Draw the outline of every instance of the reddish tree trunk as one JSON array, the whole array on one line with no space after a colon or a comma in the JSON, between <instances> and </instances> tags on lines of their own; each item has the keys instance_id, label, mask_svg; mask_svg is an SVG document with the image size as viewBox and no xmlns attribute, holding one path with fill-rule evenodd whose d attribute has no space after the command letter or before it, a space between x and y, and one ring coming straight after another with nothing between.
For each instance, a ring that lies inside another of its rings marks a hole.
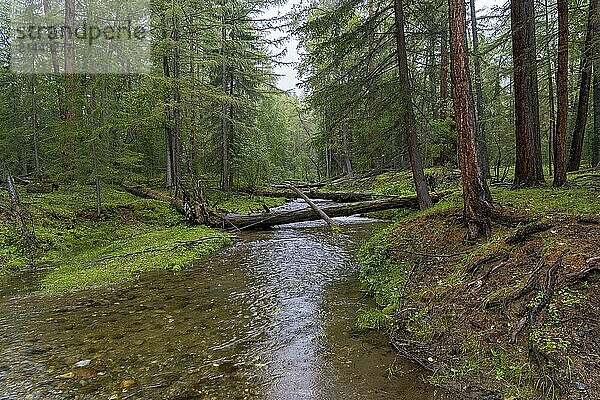
<instances>
[{"instance_id":1,"label":"reddish tree trunk","mask_svg":"<svg viewBox=\"0 0 600 400\"><path fill-rule=\"evenodd\" d=\"M511 16L514 74L515 108L516 163L514 187L524 187L540 185L544 182L542 163L538 89L535 29L535 16L533 0L511 0Z\"/></svg>"},{"instance_id":2,"label":"reddish tree trunk","mask_svg":"<svg viewBox=\"0 0 600 400\"><path fill-rule=\"evenodd\" d=\"M409 155L415 187L421 210L427 209L433 205L431 198L428 192L418 148L415 116L413 106L411 92L411 86L409 76L404 27L404 16L402 0L395 0L395 16L396 34L397 54L399 71L400 87L400 95L404 110L403 115L403 120L407 138Z\"/></svg>"},{"instance_id":3,"label":"reddish tree trunk","mask_svg":"<svg viewBox=\"0 0 600 400\"><path fill-rule=\"evenodd\" d=\"M475 110L469 73L468 49L466 35L466 12L464 0L449 0L450 20L451 68L452 87L462 182L464 202L464 213L468 226L468 240L474 240L489 236L491 232L491 196L483 175L481 167L481 157L477 145L477 130L475 114Z\"/></svg>"},{"instance_id":4,"label":"reddish tree trunk","mask_svg":"<svg viewBox=\"0 0 600 400\"><path fill-rule=\"evenodd\" d=\"M478 150L480 155L481 167L485 178L491 178L488 156L487 145L485 135L484 110L481 70L481 58L479 52L479 43L476 12L475 5L475 0L470 0L470 9L473 51L473 58L476 101L477 140Z\"/></svg>"},{"instance_id":5,"label":"reddish tree trunk","mask_svg":"<svg viewBox=\"0 0 600 400\"><path fill-rule=\"evenodd\" d=\"M568 0L558 0L557 4L558 8L559 35L558 50L557 87L557 123L554 140L554 187L562 187L567 181L566 158L566 144L567 130L568 108L568 38L569 34L568 27Z\"/></svg>"},{"instance_id":6,"label":"reddish tree trunk","mask_svg":"<svg viewBox=\"0 0 600 400\"><path fill-rule=\"evenodd\" d=\"M589 104L589 97L592 73L592 50L596 21L595 15L599 0L590 0L589 5L589 11L587 28L583 55L581 62L581 77L576 121L571 144L568 165L568 171L577 171L580 167L582 155L585 131L587 123Z\"/></svg>"}]
</instances>

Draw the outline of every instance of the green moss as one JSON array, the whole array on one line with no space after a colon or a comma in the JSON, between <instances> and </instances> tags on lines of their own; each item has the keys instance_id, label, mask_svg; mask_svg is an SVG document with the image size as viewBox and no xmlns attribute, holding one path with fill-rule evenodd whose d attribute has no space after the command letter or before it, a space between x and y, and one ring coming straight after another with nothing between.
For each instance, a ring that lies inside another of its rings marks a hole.
<instances>
[{"instance_id":1,"label":"green moss","mask_svg":"<svg viewBox=\"0 0 600 400\"><path fill-rule=\"evenodd\" d=\"M399 304L402 288L408 276L414 268L414 264L410 263L397 263L392 256L393 249L390 243L386 239L392 228L384 230L376 235L364 245L359 250L358 256L361 267L359 276L361 283L366 290L373 295L377 303L382 309L386 309L390 313L394 313Z\"/></svg>"},{"instance_id":2,"label":"green moss","mask_svg":"<svg viewBox=\"0 0 600 400\"><path fill-rule=\"evenodd\" d=\"M513 207L535 216L596 216L600 215L600 203L597 192L581 188L569 188L557 189L546 187L517 190L499 189L495 187L492 191L492 195L495 202L501 205Z\"/></svg>"},{"instance_id":3,"label":"green moss","mask_svg":"<svg viewBox=\"0 0 600 400\"><path fill-rule=\"evenodd\" d=\"M166 229L158 229L136 235L129 238L114 240L109 244L93 247L86 247L78 249L70 254L61 253L54 263L61 265L42 278L42 288L46 291L52 292L69 290L116 283L134 280L137 274L144 271L161 269L166 270L178 270L186 267L203 255L209 254L231 243L231 239L223 234L204 227L188 227L183 225ZM181 242L188 242L213 236L214 238L188 246L182 246Z\"/></svg>"},{"instance_id":4,"label":"green moss","mask_svg":"<svg viewBox=\"0 0 600 400\"><path fill-rule=\"evenodd\" d=\"M180 215L164 202L137 198L115 187L105 187L102 191L103 214L99 219L95 214L95 199L93 186L66 186L51 194L43 195L21 194L22 201L31 217L40 248L36 256L36 265L47 267L49 272L42 273L40 287L47 292L73 290L134 280L140 272L157 269L176 270L189 266L193 261L204 255L209 254L231 243L231 239L222 232L200 226L190 227L182 223ZM14 222L3 219L0 223L0 274L8 277L16 271L24 269L25 261ZM199 242L189 246L182 246L181 242L189 242L213 236L211 240Z\"/></svg>"}]
</instances>

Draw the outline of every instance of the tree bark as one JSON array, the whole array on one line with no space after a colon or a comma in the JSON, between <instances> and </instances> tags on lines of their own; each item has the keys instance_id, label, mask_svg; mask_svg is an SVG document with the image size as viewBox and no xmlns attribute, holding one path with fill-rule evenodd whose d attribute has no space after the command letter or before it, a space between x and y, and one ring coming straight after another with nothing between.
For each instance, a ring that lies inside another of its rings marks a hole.
<instances>
[{"instance_id":1,"label":"tree bark","mask_svg":"<svg viewBox=\"0 0 600 400\"><path fill-rule=\"evenodd\" d=\"M516 162L514 187L527 187L536 186L544 183L542 164L539 108L535 29L535 13L533 0L511 0L511 9L512 40L514 71L515 111Z\"/></svg>"},{"instance_id":2,"label":"tree bark","mask_svg":"<svg viewBox=\"0 0 600 400\"><path fill-rule=\"evenodd\" d=\"M553 176L553 141L555 136L556 124L556 119L553 78L551 49L552 33L550 26L549 15L548 0L544 0L545 12L545 28L546 38L545 42L546 52L546 65L548 81L548 88L549 116L548 148L548 170L549 176Z\"/></svg>"},{"instance_id":3,"label":"tree bark","mask_svg":"<svg viewBox=\"0 0 600 400\"><path fill-rule=\"evenodd\" d=\"M449 67L448 44L448 20L444 19L442 24L441 41L440 71L440 120L446 120L448 117L448 73Z\"/></svg>"},{"instance_id":4,"label":"tree bark","mask_svg":"<svg viewBox=\"0 0 600 400\"><path fill-rule=\"evenodd\" d=\"M431 198L428 192L418 148L416 125L411 93L411 87L408 68L408 62L406 49L404 19L403 0L395 0L394 6L395 15L396 39L400 86L400 95L403 106L403 118L404 126L407 137L409 155L415 187L421 210L425 210L433 205Z\"/></svg>"},{"instance_id":5,"label":"tree bark","mask_svg":"<svg viewBox=\"0 0 600 400\"><path fill-rule=\"evenodd\" d=\"M593 105L594 125L592 141L592 166L595 167L600 166L600 40L600 7L597 7L595 16L596 18L595 31L594 36L595 38L593 46Z\"/></svg>"},{"instance_id":6,"label":"tree bark","mask_svg":"<svg viewBox=\"0 0 600 400\"><path fill-rule=\"evenodd\" d=\"M221 103L221 111L222 115L221 128L222 161L221 182L221 189L226 192L230 190L229 151L229 131L230 123L228 120L229 114L229 107L227 101L223 100ZM221 51L222 59L221 72L222 96L228 96L229 92L229 76L227 62L227 52L226 48L227 34L227 29L225 23L225 11L223 8L221 39Z\"/></svg>"},{"instance_id":7,"label":"tree bark","mask_svg":"<svg viewBox=\"0 0 600 400\"><path fill-rule=\"evenodd\" d=\"M567 121L568 117L568 42L569 38L568 17L568 0L557 0L559 32L558 47L557 82L557 122L554 140L554 180L553 185L556 187L563 187L567 180L566 156Z\"/></svg>"},{"instance_id":8,"label":"tree bark","mask_svg":"<svg viewBox=\"0 0 600 400\"><path fill-rule=\"evenodd\" d=\"M466 12L464 0L449 0L452 92L453 96L463 190L464 204L464 213L468 228L468 239L473 240L489 237L491 233L491 196L481 168L481 156L477 146L477 142L475 110L469 74L469 68L468 51L466 35Z\"/></svg>"},{"instance_id":9,"label":"tree bark","mask_svg":"<svg viewBox=\"0 0 600 400\"><path fill-rule=\"evenodd\" d=\"M477 145L480 156L480 164L484 177L487 179L491 178L488 156L487 143L485 135L485 121L481 71L481 56L479 52L479 43L476 12L475 5L475 0L470 0L470 10L472 37L474 74L476 101L476 119L477 123L476 127L477 141Z\"/></svg>"},{"instance_id":10,"label":"tree bark","mask_svg":"<svg viewBox=\"0 0 600 400\"><path fill-rule=\"evenodd\" d=\"M590 0L589 7L588 21L583 54L580 67L581 75L576 122L572 138L567 168L569 172L578 171L580 167L583 149L584 138L588 115L589 103L589 97L592 73L592 50L596 21L596 11L599 0Z\"/></svg>"}]
</instances>

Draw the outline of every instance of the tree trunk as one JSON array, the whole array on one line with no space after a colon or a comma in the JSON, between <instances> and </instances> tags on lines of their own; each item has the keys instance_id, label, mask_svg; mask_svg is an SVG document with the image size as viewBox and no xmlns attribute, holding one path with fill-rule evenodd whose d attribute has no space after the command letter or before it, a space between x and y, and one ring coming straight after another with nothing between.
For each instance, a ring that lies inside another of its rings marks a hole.
<instances>
[{"instance_id":1,"label":"tree trunk","mask_svg":"<svg viewBox=\"0 0 600 400\"><path fill-rule=\"evenodd\" d=\"M469 73L468 49L466 35L466 12L464 0L449 0L450 22L451 68L452 87L456 124L464 202L464 213L468 226L468 239L473 240L489 237L491 232L491 196L480 165L481 161L481 156L477 146L477 130L474 104Z\"/></svg>"},{"instance_id":2,"label":"tree trunk","mask_svg":"<svg viewBox=\"0 0 600 400\"><path fill-rule=\"evenodd\" d=\"M476 12L475 5L475 0L470 0L471 27L472 33L473 57L476 103L476 122L477 146L480 156L480 165L483 175L486 179L491 178L488 156L487 144L485 135L484 106L481 71L481 56L479 52L479 43Z\"/></svg>"},{"instance_id":3,"label":"tree trunk","mask_svg":"<svg viewBox=\"0 0 600 400\"><path fill-rule=\"evenodd\" d=\"M544 183L542 163L537 68L537 60L535 32L535 13L533 0L511 0L511 18L514 72L515 110L516 163L514 187L527 187L536 186Z\"/></svg>"},{"instance_id":4,"label":"tree trunk","mask_svg":"<svg viewBox=\"0 0 600 400\"><path fill-rule=\"evenodd\" d=\"M92 142L92 146L93 166L95 178L95 189L96 209L96 213L99 218L102 213L101 190L101 183L98 162L98 158L96 146L96 142Z\"/></svg>"},{"instance_id":5,"label":"tree trunk","mask_svg":"<svg viewBox=\"0 0 600 400\"><path fill-rule=\"evenodd\" d=\"M592 142L592 164L594 168L600 166L600 60L596 59L594 62L594 69L593 94L594 98L593 102L594 116L594 128Z\"/></svg>"},{"instance_id":6,"label":"tree trunk","mask_svg":"<svg viewBox=\"0 0 600 400\"><path fill-rule=\"evenodd\" d=\"M441 34L441 40L440 73L440 120L446 120L448 117L448 71L449 67L448 44L448 23L447 19L444 19Z\"/></svg>"},{"instance_id":7,"label":"tree trunk","mask_svg":"<svg viewBox=\"0 0 600 400\"><path fill-rule=\"evenodd\" d=\"M433 205L431 198L428 191L419 154L417 139L416 124L411 93L411 87L408 68L408 63L405 40L404 21L403 0L395 0L395 14L396 36L397 53L400 83L400 95L403 106L403 120L408 142L408 149L414 183L421 210L425 210Z\"/></svg>"},{"instance_id":8,"label":"tree trunk","mask_svg":"<svg viewBox=\"0 0 600 400\"><path fill-rule=\"evenodd\" d=\"M169 105L170 101L170 95L164 100L168 103L165 105L165 118L164 122L165 138L166 162L166 187L170 188L174 187L173 164L173 136L171 123L172 117L171 109ZM169 57L165 55L163 58L163 73L168 82L171 76Z\"/></svg>"},{"instance_id":9,"label":"tree trunk","mask_svg":"<svg viewBox=\"0 0 600 400\"><path fill-rule=\"evenodd\" d=\"M344 162L345 173L350 177L354 176L353 175L353 171L351 159L350 154L349 143L347 135L347 131L346 126L344 122L342 122L340 127L341 131Z\"/></svg>"},{"instance_id":10,"label":"tree trunk","mask_svg":"<svg viewBox=\"0 0 600 400\"><path fill-rule=\"evenodd\" d=\"M31 121L32 135L34 158L36 179L41 180L42 176L41 169L41 165L39 153L38 126L38 118L37 103L36 94L37 80L37 76L35 73L30 76L31 115Z\"/></svg>"},{"instance_id":11,"label":"tree trunk","mask_svg":"<svg viewBox=\"0 0 600 400\"><path fill-rule=\"evenodd\" d=\"M546 51L546 64L548 83L549 120L548 143L548 170L549 176L553 176L553 141L555 136L556 124L556 119L553 78L551 50L552 32L550 28L549 15L548 0L544 0L545 12L545 27L546 39L545 43Z\"/></svg>"},{"instance_id":12,"label":"tree trunk","mask_svg":"<svg viewBox=\"0 0 600 400\"><path fill-rule=\"evenodd\" d=\"M33 266L33 252L37 246L37 243L34 235L29 231L17 192L11 175L8 172L6 180L9 197L11 204L11 210L17 222L21 236L24 252L29 264Z\"/></svg>"},{"instance_id":13,"label":"tree trunk","mask_svg":"<svg viewBox=\"0 0 600 400\"><path fill-rule=\"evenodd\" d=\"M51 59L53 70L53 74L57 77L60 73L59 63L57 55L57 51L56 42L55 44L53 40L50 46ZM45 17L49 18L50 17L49 12L50 11L49 4L48 0L42 0L42 4Z\"/></svg>"},{"instance_id":14,"label":"tree trunk","mask_svg":"<svg viewBox=\"0 0 600 400\"><path fill-rule=\"evenodd\" d=\"M600 166L600 40L600 21L598 20L600 17L600 6L596 10L596 20L594 37L595 37L593 48L593 101L594 125L592 143L592 166L595 167Z\"/></svg>"},{"instance_id":15,"label":"tree trunk","mask_svg":"<svg viewBox=\"0 0 600 400\"><path fill-rule=\"evenodd\" d=\"M224 191L229 191L230 189L229 153L229 126L230 124L228 120L229 114L229 107L227 101L223 100L221 103L221 111L222 115L221 128L222 161L221 188ZM229 84L228 86L229 77L226 56L226 47L227 33L225 23L225 17L223 16L222 25L222 36L221 40L222 65L221 77L222 81L222 95L226 97L229 93Z\"/></svg>"},{"instance_id":16,"label":"tree trunk","mask_svg":"<svg viewBox=\"0 0 600 400\"><path fill-rule=\"evenodd\" d=\"M334 228L336 225L334 221L320 208L313 202L299 189L293 185L289 185L290 189L291 189L307 203L315 213L329 225L329 227Z\"/></svg>"},{"instance_id":17,"label":"tree trunk","mask_svg":"<svg viewBox=\"0 0 600 400\"><path fill-rule=\"evenodd\" d=\"M173 95L173 118L172 143L172 175L175 187L176 197L179 196L181 188L181 162L180 151L181 147L180 143L181 137L181 103L180 80L180 53L179 32L178 17L173 9L173 20L172 37L174 45L173 54L173 78L174 82Z\"/></svg>"},{"instance_id":18,"label":"tree trunk","mask_svg":"<svg viewBox=\"0 0 600 400\"><path fill-rule=\"evenodd\" d=\"M585 130L587 123L589 104L589 96L591 83L592 69L592 50L596 21L596 11L599 0L590 0L589 7L588 21L584 47L584 51L582 56L580 69L581 73L581 77L578 102L577 115L571 145L568 164L567 168L569 172L579 170L582 156Z\"/></svg>"},{"instance_id":19,"label":"tree trunk","mask_svg":"<svg viewBox=\"0 0 600 400\"><path fill-rule=\"evenodd\" d=\"M568 17L568 0L558 0L557 4L558 10L559 35L558 44L557 85L557 122L554 140L554 180L553 185L556 187L563 187L567 180L566 156L567 121L568 117L568 42L569 38Z\"/></svg>"},{"instance_id":20,"label":"tree trunk","mask_svg":"<svg viewBox=\"0 0 600 400\"><path fill-rule=\"evenodd\" d=\"M241 215L237 214L228 214L223 216L223 222L219 225L227 228L231 228L240 230L249 229L253 230L270 228L274 226L292 223L318 220L322 218L315 213L313 209L310 208L292 211L271 211L270 213L248 214ZM343 204L344 205L331 205L322 207L322 211L331 218L338 217L355 215L381 211L398 208L408 208L412 209L419 208L419 200L414 196L400 198Z\"/></svg>"},{"instance_id":21,"label":"tree trunk","mask_svg":"<svg viewBox=\"0 0 600 400\"><path fill-rule=\"evenodd\" d=\"M67 28L64 37L64 63L66 79L65 94L66 107L63 110L63 118L68 120L75 117L73 88L74 84L74 53L75 23L75 8L76 4L75 0L65 0L65 25Z\"/></svg>"}]
</instances>

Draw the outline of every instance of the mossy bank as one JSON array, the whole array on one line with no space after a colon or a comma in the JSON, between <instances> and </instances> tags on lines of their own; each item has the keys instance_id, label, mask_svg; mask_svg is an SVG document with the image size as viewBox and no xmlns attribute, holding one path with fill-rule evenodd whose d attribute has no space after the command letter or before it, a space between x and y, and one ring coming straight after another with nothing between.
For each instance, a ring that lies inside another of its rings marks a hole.
<instances>
[{"instance_id":1,"label":"mossy bank","mask_svg":"<svg viewBox=\"0 0 600 400\"><path fill-rule=\"evenodd\" d=\"M427 212L410 215L372 238L360 251L362 283L376 298L380 308L360 311L358 322L361 327L390 329L392 344L400 353L430 370L432 382L453 392L458 398L497 399L600 398L600 366L598 359L600 328L598 317L600 310L599 268L600 242L600 191L582 186L573 186L562 190L543 188L518 191L493 188L496 209L492 238L484 243L469 244L464 241L466 230L462 218L462 200L458 194L446 199ZM515 236L516 231L525 236Z\"/></svg>"},{"instance_id":2,"label":"mossy bank","mask_svg":"<svg viewBox=\"0 0 600 400\"><path fill-rule=\"evenodd\" d=\"M94 188L90 186L74 185L62 187L50 194L27 194L23 187L18 187L30 226L34 229L38 247L33 254L33 267L28 267L18 229L8 210L0 211L0 278L6 280L22 274L31 276L32 268L37 280L32 289L49 292L66 291L116 284L135 280L141 272L159 269L176 271L188 267L233 242L232 237L225 232L201 226L191 226L183 222L181 216L167 204L159 201L138 198L110 185L102 189L102 212L100 216L96 215ZM265 202L271 207L283 203L284 199L265 199L219 193L213 193L213 198L221 208L233 211L246 212L251 209L260 209Z\"/></svg>"}]
</instances>

